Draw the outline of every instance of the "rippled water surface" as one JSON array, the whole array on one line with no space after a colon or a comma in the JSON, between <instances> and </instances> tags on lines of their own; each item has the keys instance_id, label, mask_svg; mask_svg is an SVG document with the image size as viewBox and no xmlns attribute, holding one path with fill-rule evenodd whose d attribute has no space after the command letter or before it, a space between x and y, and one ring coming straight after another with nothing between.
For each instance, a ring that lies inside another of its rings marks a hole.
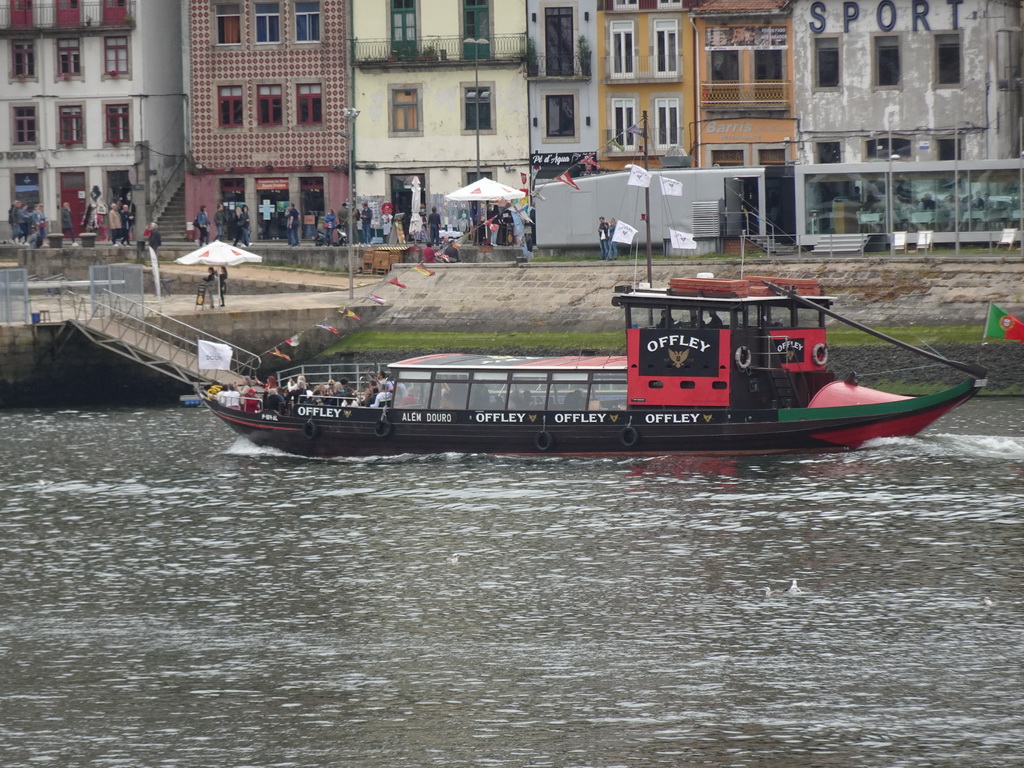
<instances>
[{"instance_id":1,"label":"rippled water surface","mask_svg":"<svg viewBox=\"0 0 1024 768\"><path fill-rule=\"evenodd\" d=\"M558 766L1019 766L1024 764L1024 400L992 399L971 402L920 438L884 441L867 450L844 455L632 460L436 456L405 459L314 462L254 449L197 409L0 411L0 766L215 766ZM795 577L803 593L765 597L762 588L784 589Z\"/></svg>"}]
</instances>

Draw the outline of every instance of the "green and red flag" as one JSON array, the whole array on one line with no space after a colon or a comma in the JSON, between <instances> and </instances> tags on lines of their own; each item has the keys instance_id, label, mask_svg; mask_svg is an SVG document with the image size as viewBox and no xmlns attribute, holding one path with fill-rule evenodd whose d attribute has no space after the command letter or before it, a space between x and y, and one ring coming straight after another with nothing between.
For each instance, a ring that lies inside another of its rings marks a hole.
<instances>
[{"instance_id":1,"label":"green and red flag","mask_svg":"<svg viewBox=\"0 0 1024 768\"><path fill-rule=\"evenodd\" d=\"M1024 322L993 304L990 304L987 321L984 333L984 337L1002 338L1024 342Z\"/></svg>"}]
</instances>

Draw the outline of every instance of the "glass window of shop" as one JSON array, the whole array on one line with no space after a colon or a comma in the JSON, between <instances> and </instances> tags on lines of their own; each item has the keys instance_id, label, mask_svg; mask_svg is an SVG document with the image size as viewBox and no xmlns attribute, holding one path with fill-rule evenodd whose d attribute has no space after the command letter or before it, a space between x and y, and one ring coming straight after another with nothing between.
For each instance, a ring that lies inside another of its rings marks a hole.
<instances>
[{"instance_id":1,"label":"glass window of shop","mask_svg":"<svg viewBox=\"0 0 1024 768\"><path fill-rule=\"evenodd\" d=\"M909 171L895 163L890 175L888 164L880 163L878 171L868 173L818 174L807 177L805 183L806 234L878 233L888 231L985 232L1016 226L1020 218L1020 191L1017 170ZM890 214L892 222L891 231L888 226Z\"/></svg>"}]
</instances>

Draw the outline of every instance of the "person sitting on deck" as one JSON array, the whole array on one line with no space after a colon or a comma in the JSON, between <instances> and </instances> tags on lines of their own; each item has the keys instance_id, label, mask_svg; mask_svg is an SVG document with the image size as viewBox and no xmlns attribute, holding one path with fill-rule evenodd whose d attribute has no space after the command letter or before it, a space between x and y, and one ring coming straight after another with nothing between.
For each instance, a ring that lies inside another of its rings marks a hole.
<instances>
[{"instance_id":1,"label":"person sitting on deck","mask_svg":"<svg viewBox=\"0 0 1024 768\"><path fill-rule=\"evenodd\" d=\"M228 408L235 409L240 409L241 398L239 393L236 389L234 385L229 383L218 393L217 397L218 403Z\"/></svg>"},{"instance_id":2,"label":"person sitting on deck","mask_svg":"<svg viewBox=\"0 0 1024 768\"><path fill-rule=\"evenodd\" d=\"M265 395L264 410L274 413L285 413L287 409L285 399L278 388L268 388Z\"/></svg>"},{"instance_id":3,"label":"person sitting on deck","mask_svg":"<svg viewBox=\"0 0 1024 768\"><path fill-rule=\"evenodd\" d=\"M382 407L393 400L395 386L384 370L377 373L377 393L372 403L372 407Z\"/></svg>"}]
</instances>

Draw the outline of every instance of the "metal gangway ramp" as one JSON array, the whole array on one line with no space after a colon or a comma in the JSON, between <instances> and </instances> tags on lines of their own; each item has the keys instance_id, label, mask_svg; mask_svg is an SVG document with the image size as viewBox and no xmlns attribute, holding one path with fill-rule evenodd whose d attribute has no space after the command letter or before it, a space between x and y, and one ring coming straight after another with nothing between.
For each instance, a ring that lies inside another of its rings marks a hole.
<instances>
[{"instance_id":1,"label":"metal gangway ramp","mask_svg":"<svg viewBox=\"0 0 1024 768\"><path fill-rule=\"evenodd\" d=\"M90 268L90 296L74 295L70 297L74 308L71 324L97 345L185 383L222 384L233 383L246 376L254 376L260 365L259 356L144 305L142 289L143 269L135 265L98 265ZM231 347L231 370L199 369L199 341L206 341Z\"/></svg>"}]
</instances>

